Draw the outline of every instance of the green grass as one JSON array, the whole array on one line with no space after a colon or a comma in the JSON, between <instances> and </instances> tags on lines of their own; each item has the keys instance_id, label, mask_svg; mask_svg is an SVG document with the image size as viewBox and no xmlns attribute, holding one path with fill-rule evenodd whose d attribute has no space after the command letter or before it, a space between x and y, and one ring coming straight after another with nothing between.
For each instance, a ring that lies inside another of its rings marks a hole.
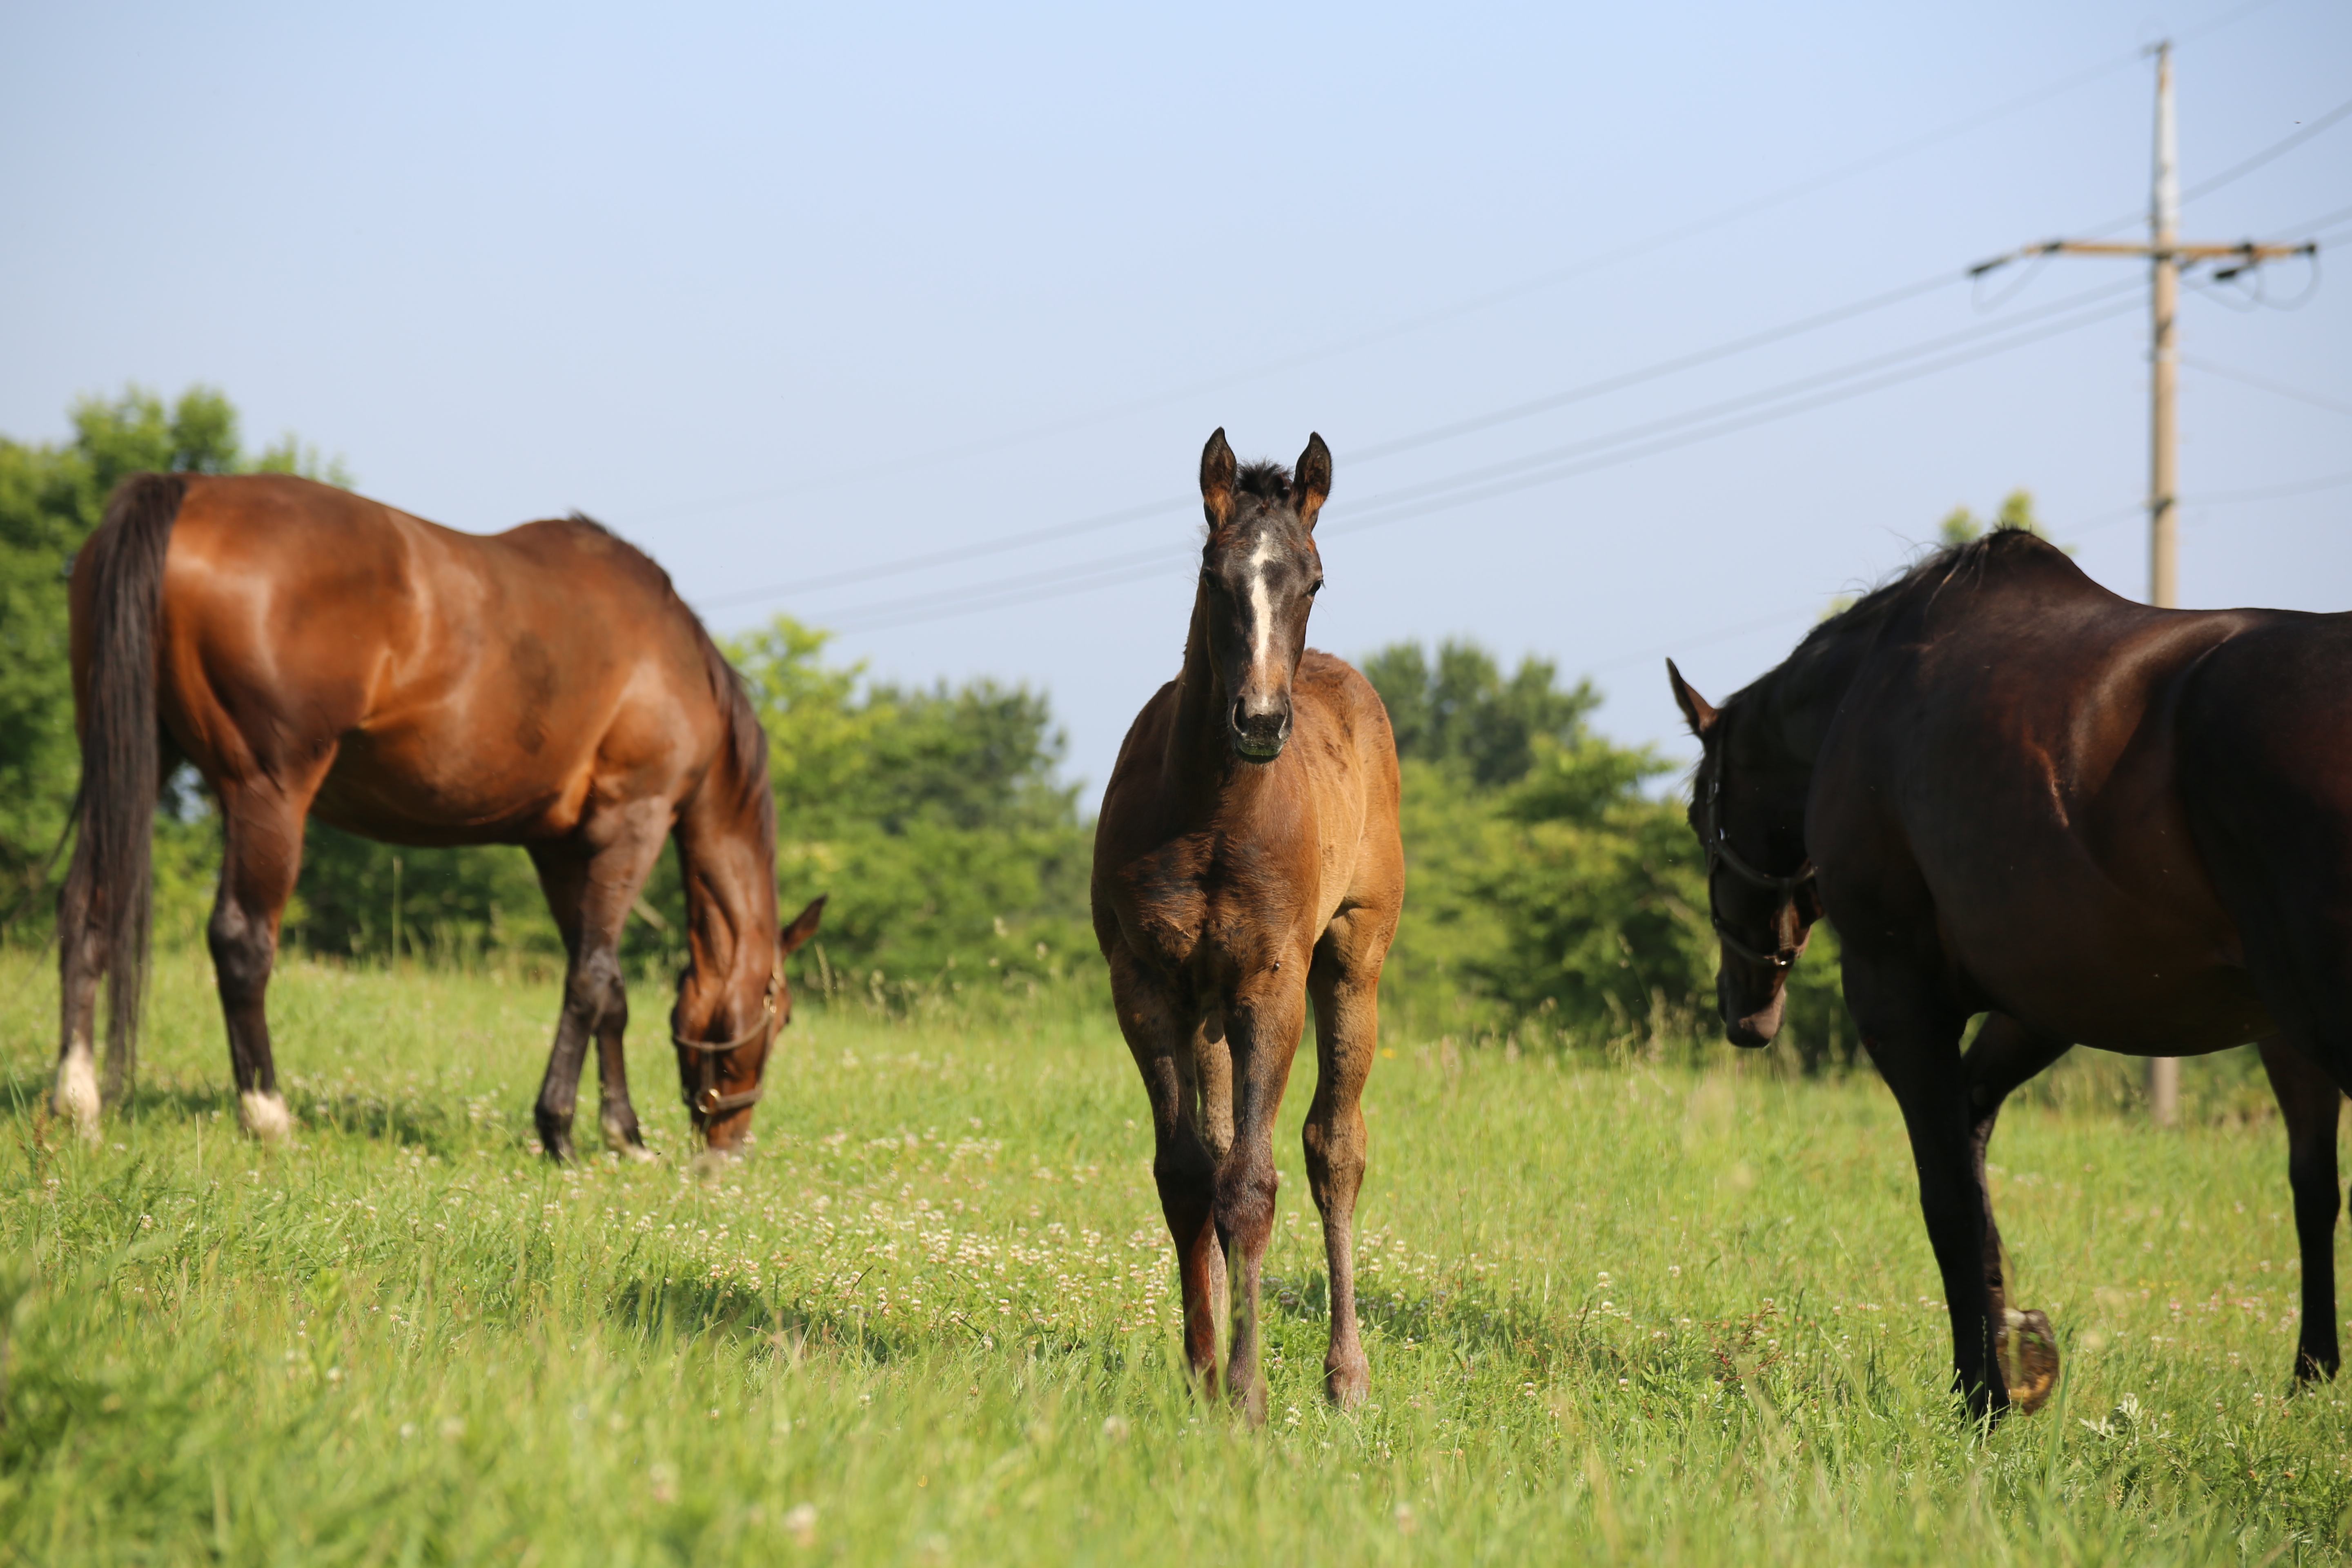
<instances>
[{"instance_id":1,"label":"green grass","mask_svg":"<svg viewBox=\"0 0 2352 1568\"><path fill-rule=\"evenodd\" d=\"M1172 1268L1150 1183L1141 1092L1103 1009L957 1026L802 1011L772 1072L754 1156L712 1187L690 1178L672 1064L646 1040L667 999L640 993L636 1091L664 1163L551 1171L532 1153L529 1113L555 997L546 984L289 965L272 992L281 1070L302 1131L292 1148L262 1151L236 1133L218 1015L200 957L163 955L136 1111L86 1151L43 1124L55 983L26 953L0 957L0 1065L10 1096L1 1156L0 1562L1169 1563L2341 1561L2352 1494L2352 1434L2338 1390L2285 1400L2297 1279L2279 1131L2242 1113L2161 1135L2115 1111L2095 1077L2011 1111L1997 1144L2000 1202L2023 1302L2061 1325L2069 1375L2051 1410L1981 1434L1948 1396L1948 1338L1899 1121L1875 1082L1806 1083L1712 1047L1690 1068L1404 1042L1384 1050L1369 1091L1373 1146L1360 1223L1372 1403L1348 1415L1321 1404L1321 1254L1296 1142L1313 1068L1304 1052L1276 1151L1285 1176L1268 1300L1272 1421L1255 1433L1187 1395L1176 1365Z\"/></svg>"}]
</instances>

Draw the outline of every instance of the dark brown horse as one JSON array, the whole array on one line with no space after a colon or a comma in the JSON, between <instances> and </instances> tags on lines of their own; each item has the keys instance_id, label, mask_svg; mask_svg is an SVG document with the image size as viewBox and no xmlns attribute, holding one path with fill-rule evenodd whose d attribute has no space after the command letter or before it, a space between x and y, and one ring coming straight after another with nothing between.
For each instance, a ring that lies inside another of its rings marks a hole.
<instances>
[{"instance_id":1,"label":"dark brown horse","mask_svg":"<svg viewBox=\"0 0 2352 1568\"><path fill-rule=\"evenodd\" d=\"M779 933L766 741L734 674L652 561L587 520L533 522L491 538L457 533L342 490L297 478L137 475L124 482L75 566L70 586L72 668L82 745L81 830L60 902L62 1025L56 1108L94 1138L101 1101L91 1047L98 979L110 979L109 1098L123 1089L131 1065L147 952L152 820L163 771L184 756L217 797L226 833L221 883L208 930L244 1127L265 1140L287 1134L292 1119L278 1090L264 1003L284 904L296 885L307 815L362 836L405 844L520 843L531 857L569 953L562 1011L535 1115L547 1154L566 1160L586 1042L598 1044L604 1141L626 1154L646 1152L625 1079L625 992L615 952L622 925L667 837L675 835L684 872L690 955L671 1022L684 1095L710 1151L733 1152L746 1133L773 1037L790 1010L782 960L815 930L822 899Z\"/></svg>"},{"instance_id":2,"label":"dark brown horse","mask_svg":"<svg viewBox=\"0 0 2352 1568\"><path fill-rule=\"evenodd\" d=\"M1905 1117L1949 1311L1958 1385L1975 1414L1998 1415L2011 1399L1995 1341L2011 1324L1981 1161L2001 1099L2076 1042L2144 1057L2196 1055L2258 1040L2288 1121L2305 1298L2297 1376L2336 1370L2332 1261L2337 1089L2352 1079L2352 616L2260 610L2189 612L2147 608L2101 589L2052 545L2007 530L1937 554L1812 631L1784 663L1716 710L1668 668L1676 700L1704 747L1690 816L1708 856L1710 904L1723 942L1717 1000L1732 1042L1760 1047L1779 1026L1783 982L1813 919L1837 922L1847 1003ZM1964 1058L1962 1027L1978 1013L1994 1014Z\"/></svg>"},{"instance_id":3,"label":"dark brown horse","mask_svg":"<svg viewBox=\"0 0 2352 1568\"><path fill-rule=\"evenodd\" d=\"M1331 483L1329 452L1312 436L1293 474L1267 462L1239 468L1220 429L1202 453L1201 483L1209 531L1180 675L1145 705L1123 743L1099 817L1092 881L1093 916L1123 1031L1150 1100L1155 1135L1154 1175L1178 1257L1188 1363L1205 1390L1216 1386L1216 1314L1231 1280L1228 1393L1254 1422L1265 1416L1256 1326L1261 1269L1276 1208L1272 1130L1313 995L1318 1075L1303 1136L1309 1184L1322 1216L1331 1291L1326 1390L1341 1405L1361 1402L1369 1384L1354 1310L1351 1221L1367 1152L1360 1097L1377 1047L1377 982L1402 907L1404 877L1394 741L1380 697L1349 665L1304 646L1310 606L1324 577L1312 531Z\"/></svg>"}]
</instances>

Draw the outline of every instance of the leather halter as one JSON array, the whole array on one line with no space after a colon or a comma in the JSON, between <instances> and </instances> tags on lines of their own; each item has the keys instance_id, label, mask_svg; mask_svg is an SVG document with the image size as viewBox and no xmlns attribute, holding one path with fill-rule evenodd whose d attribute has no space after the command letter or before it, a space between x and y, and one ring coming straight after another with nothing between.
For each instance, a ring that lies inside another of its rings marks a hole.
<instances>
[{"instance_id":1,"label":"leather halter","mask_svg":"<svg viewBox=\"0 0 2352 1568\"><path fill-rule=\"evenodd\" d=\"M681 1093L683 1101L689 1111L709 1118L755 1104L763 1097L764 1082L753 1085L750 1089L721 1095L717 1089L717 1058L761 1040L771 1034L778 1015L778 1005L783 981L782 959L779 955L764 989L760 1017L746 1031L729 1040L714 1042L692 1040L672 1031L674 1046L700 1055L702 1089L698 1093Z\"/></svg>"},{"instance_id":2,"label":"leather halter","mask_svg":"<svg viewBox=\"0 0 2352 1568\"><path fill-rule=\"evenodd\" d=\"M1759 870L1736 853L1728 844L1719 820L1719 778L1709 777L1706 795L1706 826L1702 837L1707 858L1707 887L1710 919L1716 935L1726 948L1749 962L1784 972L1791 968L1810 941L1809 928L1791 944L1768 953L1753 949L1729 931L1715 910L1714 881L1717 870L1726 868L1749 885L1778 896L1770 923L1776 934L1782 928L1784 913L1793 917L1800 894L1816 881L1816 869L1809 857L1790 874L1777 876Z\"/></svg>"}]
</instances>

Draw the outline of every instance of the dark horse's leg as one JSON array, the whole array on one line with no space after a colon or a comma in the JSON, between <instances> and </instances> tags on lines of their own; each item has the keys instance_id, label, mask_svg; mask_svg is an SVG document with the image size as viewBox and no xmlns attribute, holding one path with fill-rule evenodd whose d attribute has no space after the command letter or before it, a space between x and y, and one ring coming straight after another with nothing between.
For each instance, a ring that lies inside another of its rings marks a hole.
<instances>
[{"instance_id":1,"label":"dark horse's leg","mask_svg":"<svg viewBox=\"0 0 2352 1568\"><path fill-rule=\"evenodd\" d=\"M1352 1219L1366 1161L1368 1138L1360 1102L1378 1042L1377 993L1388 931L1360 929L1370 922L1370 911L1348 911L1334 921L1317 947L1308 977L1317 1026L1318 1079L1302 1131L1308 1184L1322 1215L1329 1282L1330 1342L1326 1359L1326 1394L1343 1407L1362 1404L1369 1391L1369 1369L1360 1339L1353 1279Z\"/></svg>"},{"instance_id":2,"label":"dark horse's leg","mask_svg":"<svg viewBox=\"0 0 2352 1568\"><path fill-rule=\"evenodd\" d=\"M292 1129L291 1116L277 1089L265 1003L267 987L273 969L280 916L299 876L308 805L331 758L320 758L309 776L288 782L261 773L247 780L223 781L218 786L226 834L220 888L206 932L230 1041L241 1124L250 1134L268 1142L285 1137Z\"/></svg>"},{"instance_id":3,"label":"dark horse's leg","mask_svg":"<svg viewBox=\"0 0 2352 1568\"><path fill-rule=\"evenodd\" d=\"M1272 1132L1304 1025L1306 977L1297 966L1286 973L1275 967L1244 978L1225 1013L1225 1037L1231 1055L1234 1094L1234 1139L1217 1175L1215 1206L1217 1237L1225 1250L1232 1328L1225 1382L1228 1394L1253 1426L1265 1420L1267 1393L1259 1371L1258 1315L1262 1266L1276 1213L1278 1179L1272 1149Z\"/></svg>"},{"instance_id":4,"label":"dark horse's leg","mask_svg":"<svg viewBox=\"0 0 2352 1568\"><path fill-rule=\"evenodd\" d=\"M568 961L562 1010L534 1113L543 1150L550 1159L565 1163L576 1157L572 1134L579 1081L590 1037L598 1041L602 1092L600 1125L609 1144L629 1153L643 1151L642 1131L627 1094L623 1052L628 1005L617 952L622 925L653 867L669 826L667 802L647 802L600 816L569 839L530 846L529 849L567 948Z\"/></svg>"},{"instance_id":5,"label":"dark horse's leg","mask_svg":"<svg viewBox=\"0 0 2352 1568\"><path fill-rule=\"evenodd\" d=\"M1972 1416L2000 1418L2011 1403L1993 1342L1991 1301L1986 1280L1987 1214L1978 1176L1974 1113L1969 1103L1969 1077L1958 1044L1966 1017L1940 1010L1926 1000L1935 994L1933 979L1916 975L1907 963L1883 973L1855 943L1843 954L1847 996L1871 1056L1896 1099L1909 1132L1926 1226L1943 1281L1954 1348L1956 1384Z\"/></svg>"},{"instance_id":6,"label":"dark horse's leg","mask_svg":"<svg viewBox=\"0 0 2352 1568\"><path fill-rule=\"evenodd\" d=\"M1109 945L1109 963L1117 1016L1150 1100L1155 1142L1153 1173L1177 1258L1185 1354L1190 1372L1204 1392L1213 1392L1216 1374L1216 1294L1223 1272L1213 1224L1215 1178L1221 1152L1212 1141L1213 1108L1204 1104L1198 1021L1166 978L1135 961L1123 945Z\"/></svg>"},{"instance_id":7,"label":"dark horse's leg","mask_svg":"<svg viewBox=\"0 0 2352 1568\"><path fill-rule=\"evenodd\" d=\"M2294 1377L2298 1383L2336 1375L2340 1363L2333 1258L2333 1231L2341 1208L2337 1179L2337 1131L2342 1093L2329 1075L2289 1046L2273 1038L2258 1047L2288 1131L2290 1178L2302 1265L2302 1320Z\"/></svg>"},{"instance_id":8,"label":"dark horse's leg","mask_svg":"<svg viewBox=\"0 0 2352 1568\"><path fill-rule=\"evenodd\" d=\"M1982 1215L1982 1269L1996 1345L2008 1347L2003 1371L2013 1401L2023 1415L2038 1409L2054 1386L2058 1368L2054 1338L2042 1313L2012 1310L2007 1299L2004 1251L1992 1207L1985 1168L1987 1151L2001 1105L2009 1093L2049 1067L2072 1047L2069 1041L2035 1033L2005 1015L1990 1014L1962 1060L1968 1082L1974 1179Z\"/></svg>"}]
</instances>

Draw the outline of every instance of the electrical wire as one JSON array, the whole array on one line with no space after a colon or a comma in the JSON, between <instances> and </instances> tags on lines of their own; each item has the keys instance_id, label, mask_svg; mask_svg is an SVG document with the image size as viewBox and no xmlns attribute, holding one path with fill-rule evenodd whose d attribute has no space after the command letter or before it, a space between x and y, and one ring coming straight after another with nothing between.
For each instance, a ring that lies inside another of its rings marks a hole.
<instances>
[{"instance_id":1,"label":"electrical wire","mask_svg":"<svg viewBox=\"0 0 2352 1568\"><path fill-rule=\"evenodd\" d=\"M2179 363L2210 374L2218 375L2285 397L2343 415L2352 416L2352 404L2311 393L2196 356L2179 355Z\"/></svg>"},{"instance_id":2,"label":"electrical wire","mask_svg":"<svg viewBox=\"0 0 2352 1568\"><path fill-rule=\"evenodd\" d=\"M1807 397L1790 397L1785 387L1751 395L1751 402L1775 401L1773 405L1723 416L1729 405L1722 403L1685 416L1686 421L1714 420L1697 428L1577 459L1588 444L1542 470L1494 479L1492 467L1374 498L1361 504L1374 514L1338 518L1324 525L1329 534L1352 533L1432 514L1687 447L1859 396L2105 321L2138 308L2137 300L2102 303L2028 331L2010 331L2003 339ZM1196 554L1194 546L1165 546L1154 559L1139 552L919 595L855 606L825 618L834 630L869 631L1033 602L1153 575ZM1467 483L1475 487L1437 495L1427 494L1433 487ZM1883 364L1890 355L1858 363L1863 370ZM1941 338L1920 347L1924 353L1947 345ZM2113 296L2115 288L2086 291L2093 296ZM1633 430L1654 431L1657 421Z\"/></svg>"},{"instance_id":3,"label":"electrical wire","mask_svg":"<svg viewBox=\"0 0 2352 1568\"><path fill-rule=\"evenodd\" d=\"M1074 431L1341 356L1536 293L1770 210L2064 95L2136 64L2144 53L2136 49L1893 146L1756 198L1717 211L1439 309L1403 319L1359 335L1223 375L906 459L892 466L891 472L908 472ZM772 487L626 516L632 526L721 510L756 500L781 499L874 477L874 467L866 465L816 477L787 487ZM2210 34L2263 8L2271 0L2257 0L2181 37Z\"/></svg>"}]
</instances>

